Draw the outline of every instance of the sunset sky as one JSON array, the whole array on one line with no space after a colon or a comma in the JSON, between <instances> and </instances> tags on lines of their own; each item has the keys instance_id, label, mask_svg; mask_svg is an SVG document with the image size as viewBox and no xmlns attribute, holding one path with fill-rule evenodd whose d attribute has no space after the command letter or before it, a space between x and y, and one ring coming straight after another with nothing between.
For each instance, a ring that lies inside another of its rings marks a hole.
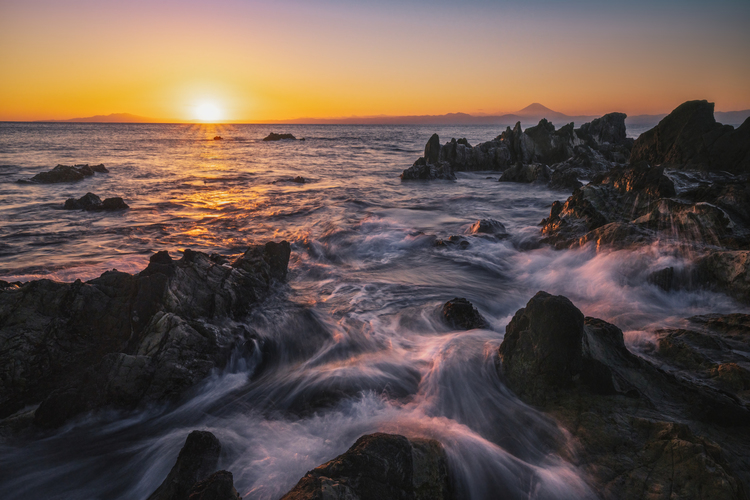
<instances>
[{"instance_id":1,"label":"sunset sky","mask_svg":"<svg viewBox=\"0 0 750 500\"><path fill-rule=\"evenodd\" d=\"M221 120L258 121L304 117L513 112L535 101L567 114L598 114L616 110L634 114L667 112L687 99L710 99L722 111L750 109L750 0L695 1L691 0L640 1L580 0L447 1L391 0L375 2L332 0L316 2L231 0L217 1L131 1L3 0L0 6L0 120L62 119L120 112L172 120L195 120L202 111L218 112Z\"/></svg>"}]
</instances>

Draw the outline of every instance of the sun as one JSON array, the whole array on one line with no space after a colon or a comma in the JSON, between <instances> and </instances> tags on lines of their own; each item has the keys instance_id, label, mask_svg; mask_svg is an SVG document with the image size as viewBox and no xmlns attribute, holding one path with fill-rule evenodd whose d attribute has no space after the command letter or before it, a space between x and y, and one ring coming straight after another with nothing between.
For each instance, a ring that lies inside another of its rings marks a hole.
<instances>
[{"instance_id":1,"label":"sun","mask_svg":"<svg viewBox=\"0 0 750 500\"><path fill-rule=\"evenodd\" d=\"M203 103L198 105L195 109L195 117L199 120L205 122L214 122L219 121L222 117L222 112L219 107L211 103Z\"/></svg>"}]
</instances>

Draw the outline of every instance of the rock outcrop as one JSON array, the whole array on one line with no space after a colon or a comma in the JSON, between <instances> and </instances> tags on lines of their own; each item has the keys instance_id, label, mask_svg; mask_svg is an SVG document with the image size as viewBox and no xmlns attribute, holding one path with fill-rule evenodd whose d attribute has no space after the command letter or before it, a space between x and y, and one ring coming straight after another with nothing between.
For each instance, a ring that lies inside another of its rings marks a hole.
<instances>
[{"instance_id":1,"label":"rock outcrop","mask_svg":"<svg viewBox=\"0 0 750 500\"><path fill-rule=\"evenodd\" d=\"M723 386L709 387L696 378L697 372L667 371L631 353L624 344L622 332L615 326L598 319L586 317L565 297L539 292L511 321L499 350L499 369L510 388L523 400L554 416L571 434L577 443L576 453L569 458L584 472L589 483L602 498L744 498L750 482L747 465L750 454L750 411L746 397L739 392L745 390L744 373L722 355L731 356L731 349L713 352L715 366L704 365L701 370L715 370L717 380L723 375L727 382ZM749 347L747 334L738 335L735 331L733 341L745 351ZM674 346L685 336L667 333L663 336ZM691 359L689 355L675 354L674 359ZM681 347L668 347L669 352L680 352Z\"/></svg>"},{"instance_id":2,"label":"rock outcrop","mask_svg":"<svg viewBox=\"0 0 750 500\"><path fill-rule=\"evenodd\" d=\"M493 140L471 146L466 139L454 139L442 145L437 134L432 135L426 145L424 156L419 158L412 167L404 171L401 179L418 179L449 178L455 171L500 171L509 172L501 180L513 182L531 182L546 183L550 181L550 165L564 166L564 170L576 168L576 175L584 178L608 170L616 163L624 163L628 160L633 141L625 136L624 113L611 113L574 130L572 123L557 129L544 118L535 126L523 130L519 121L513 128L509 127ZM559 174L555 184L557 188L567 189L575 184L571 174ZM578 155L571 165L562 165Z\"/></svg>"},{"instance_id":3,"label":"rock outcrop","mask_svg":"<svg viewBox=\"0 0 750 500\"><path fill-rule=\"evenodd\" d=\"M348 451L336 458L308 472L281 500L346 499L354 500L377 499L430 500L445 500L454 498L445 453L441 444L435 440L411 439L398 435L378 433L360 437Z\"/></svg>"},{"instance_id":4,"label":"rock outcrop","mask_svg":"<svg viewBox=\"0 0 750 500\"><path fill-rule=\"evenodd\" d=\"M234 487L232 473L228 471L222 470L216 472L204 480L194 484L190 491L188 500L241 500L241 497Z\"/></svg>"},{"instance_id":5,"label":"rock outcrop","mask_svg":"<svg viewBox=\"0 0 750 500\"><path fill-rule=\"evenodd\" d=\"M285 133L281 134L280 134L272 132L270 134L263 139L263 141L269 141L290 140L296 140L296 137L292 134Z\"/></svg>"},{"instance_id":6,"label":"rock outcrop","mask_svg":"<svg viewBox=\"0 0 750 500\"><path fill-rule=\"evenodd\" d=\"M485 328L489 325L486 320L473 305L471 302L464 298L454 298L443 305L442 312L442 316L444 320L451 328L463 330L468 330L480 328Z\"/></svg>"},{"instance_id":7,"label":"rock outcrop","mask_svg":"<svg viewBox=\"0 0 750 500\"><path fill-rule=\"evenodd\" d=\"M164 251L153 255L147 268L137 275L112 270L88 282L61 283L49 280L40 280L0 289L0 419L26 406L41 403L35 413L35 424L44 427L56 427L77 414L101 407L132 408L147 402L176 400L189 388L206 376L212 368L224 364L233 348L248 342L250 334L245 326L231 321L244 319L248 312L271 293L276 282L285 280L291 247L284 241L251 247L231 265L224 257L187 250L176 262Z\"/></svg>"},{"instance_id":8,"label":"rock outcrop","mask_svg":"<svg viewBox=\"0 0 750 500\"><path fill-rule=\"evenodd\" d=\"M114 211L128 209L129 207L121 197L116 197L108 198L102 201L97 195L90 192L78 199L70 198L65 202L63 208L67 210L105 211Z\"/></svg>"},{"instance_id":9,"label":"rock outcrop","mask_svg":"<svg viewBox=\"0 0 750 500\"><path fill-rule=\"evenodd\" d=\"M45 184L52 183L71 182L83 180L85 178L94 175L95 172L100 173L107 173L109 172L103 164L89 166L88 164L82 164L73 166L59 165L49 171L39 173L32 177L28 182Z\"/></svg>"},{"instance_id":10,"label":"rock outcrop","mask_svg":"<svg viewBox=\"0 0 750 500\"><path fill-rule=\"evenodd\" d=\"M209 477L216 469L221 449L221 445L218 439L209 431L192 431L187 437L184 446L180 451L175 464L161 485L149 496L147 500L167 500L188 499L193 485Z\"/></svg>"},{"instance_id":11,"label":"rock outcrop","mask_svg":"<svg viewBox=\"0 0 750 500\"><path fill-rule=\"evenodd\" d=\"M550 168L546 165L537 163L525 164L518 162L514 166L507 169L500 175L499 182L514 182L527 183L546 184L550 182L551 176Z\"/></svg>"},{"instance_id":12,"label":"rock outcrop","mask_svg":"<svg viewBox=\"0 0 750 500\"><path fill-rule=\"evenodd\" d=\"M732 126L718 124L714 117L714 104L703 100L685 102L660 121L656 127L644 133L634 142L631 159L633 162L646 161L652 164L678 168L712 171L725 171L737 174L750 172L750 118L735 130Z\"/></svg>"}]
</instances>

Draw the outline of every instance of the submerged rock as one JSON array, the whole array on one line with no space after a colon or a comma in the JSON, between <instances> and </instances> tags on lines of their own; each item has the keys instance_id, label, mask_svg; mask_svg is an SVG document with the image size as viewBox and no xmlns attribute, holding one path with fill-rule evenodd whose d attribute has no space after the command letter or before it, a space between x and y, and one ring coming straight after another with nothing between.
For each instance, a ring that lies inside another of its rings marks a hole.
<instances>
[{"instance_id":1,"label":"submerged rock","mask_svg":"<svg viewBox=\"0 0 750 500\"><path fill-rule=\"evenodd\" d=\"M173 261L166 251L153 255L149 266L136 276L111 270L88 282L62 283L46 280L32 281L17 287L0 288L0 377L0 419L25 406L40 403L35 419L39 426L54 427L79 413L103 407L130 408L152 401L174 401L217 366L225 364L232 348L249 340L247 327L229 320L243 320L252 308L270 294L276 282L285 278L290 252L289 243L270 243L251 247L230 266L225 259L186 249L181 259Z\"/></svg>"},{"instance_id":2,"label":"submerged rock","mask_svg":"<svg viewBox=\"0 0 750 500\"><path fill-rule=\"evenodd\" d=\"M732 126L718 124L714 117L714 104L703 100L684 102L663 119L652 129L640 135L632 148L632 162L645 161L650 163L678 168L717 171L727 171L733 173L750 173L750 119L746 120L736 131Z\"/></svg>"},{"instance_id":3,"label":"submerged rock","mask_svg":"<svg viewBox=\"0 0 750 500\"><path fill-rule=\"evenodd\" d=\"M510 388L523 400L554 416L577 439L576 453L570 458L602 498L660 498L668 491L670 498L742 498L750 482L745 460L750 450L750 410L744 402L696 379L697 373L668 373L630 352L624 344L622 332L615 326L598 319L586 317L566 298L539 292L511 321L499 350L499 368ZM720 363L728 379L738 388L741 377L731 363Z\"/></svg>"},{"instance_id":4,"label":"submerged rock","mask_svg":"<svg viewBox=\"0 0 750 500\"><path fill-rule=\"evenodd\" d=\"M280 134L272 132L270 134L263 139L263 141L269 141L290 140L296 140L295 136L291 134Z\"/></svg>"},{"instance_id":5,"label":"submerged rock","mask_svg":"<svg viewBox=\"0 0 750 500\"><path fill-rule=\"evenodd\" d=\"M400 435L377 433L360 437L348 451L334 459L308 472L281 500L346 499L356 500L363 499L444 500L454 498L445 453L441 444L435 440L419 439L409 439Z\"/></svg>"},{"instance_id":6,"label":"submerged rock","mask_svg":"<svg viewBox=\"0 0 750 500\"><path fill-rule=\"evenodd\" d=\"M486 234L496 236L507 236L507 231L505 227L501 222L494 219L479 219L469 227L469 234Z\"/></svg>"},{"instance_id":7,"label":"submerged rock","mask_svg":"<svg viewBox=\"0 0 750 500\"><path fill-rule=\"evenodd\" d=\"M78 199L70 198L66 201L63 208L67 210L81 210L79 209L90 211L113 211L126 209L130 207L125 203L121 197L116 197L108 198L103 201L96 195L90 192Z\"/></svg>"},{"instance_id":8,"label":"submerged rock","mask_svg":"<svg viewBox=\"0 0 750 500\"><path fill-rule=\"evenodd\" d=\"M215 141L219 141L224 139L220 136L216 136L212 139Z\"/></svg>"},{"instance_id":9,"label":"submerged rock","mask_svg":"<svg viewBox=\"0 0 750 500\"><path fill-rule=\"evenodd\" d=\"M296 183L303 184L307 181L306 180L304 177L301 176L297 176L292 179L292 182Z\"/></svg>"},{"instance_id":10,"label":"submerged rock","mask_svg":"<svg viewBox=\"0 0 750 500\"><path fill-rule=\"evenodd\" d=\"M64 165L58 165L50 171L44 172L37 174L31 178L30 182L37 183L51 183L72 182L82 180L86 177L92 176L94 172L101 173L109 173L108 169L102 164L90 166L86 164L81 165L68 166Z\"/></svg>"},{"instance_id":11,"label":"submerged rock","mask_svg":"<svg viewBox=\"0 0 750 500\"><path fill-rule=\"evenodd\" d=\"M471 302L464 298L455 298L443 304L442 313L443 318L450 327L455 329L468 330L480 328L485 328L489 325L485 319Z\"/></svg>"},{"instance_id":12,"label":"submerged rock","mask_svg":"<svg viewBox=\"0 0 750 500\"><path fill-rule=\"evenodd\" d=\"M192 431L187 437L184 446L180 451L175 464L161 485L149 496L147 500L172 500L192 498L191 491L196 483L209 477L216 469L221 449L221 445L218 439L209 431ZM204 500L208 500L208 497L200 497Z\"/></svg>"}]
</instances>

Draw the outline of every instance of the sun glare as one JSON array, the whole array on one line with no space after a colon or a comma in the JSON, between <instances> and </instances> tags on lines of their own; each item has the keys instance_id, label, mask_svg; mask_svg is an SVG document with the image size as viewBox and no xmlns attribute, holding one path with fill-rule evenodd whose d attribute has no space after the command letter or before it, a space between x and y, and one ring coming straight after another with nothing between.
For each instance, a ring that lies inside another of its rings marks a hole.
<instances>
[{"instance_id":1,"label":"sun glare","mask_svg":"<svg viewBox=\"0 0 750 500\"><path fill-rule=\"evenodd\" d=\"M222 114L220 109L213 104L209 103L204 103L197 106L195 110L195 114L197 119L204 122L214 122L218 121L222 118Z\"/></svg>"}]
</instances>

